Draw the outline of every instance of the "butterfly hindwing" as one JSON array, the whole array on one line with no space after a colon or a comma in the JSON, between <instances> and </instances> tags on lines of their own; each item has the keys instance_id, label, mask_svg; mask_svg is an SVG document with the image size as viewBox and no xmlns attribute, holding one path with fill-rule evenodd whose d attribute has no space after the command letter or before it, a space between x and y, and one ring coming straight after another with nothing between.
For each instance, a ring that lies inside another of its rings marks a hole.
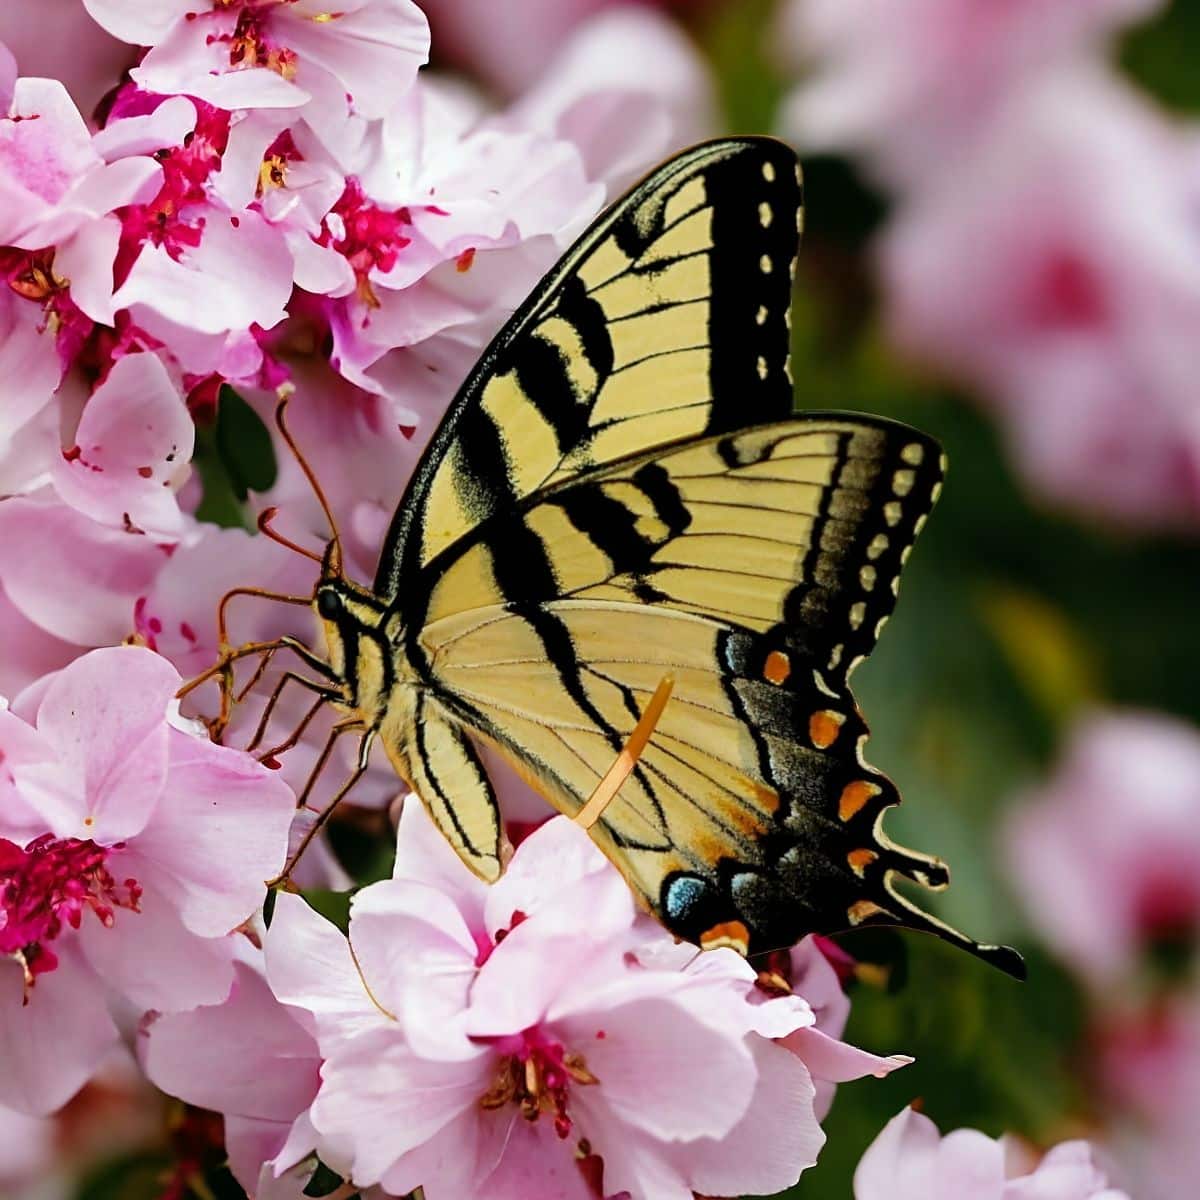
<instances>
[{"instance_id":1,"label":"butterfly hindwing","mask_svg":"<svg viewBox=\"0 0 1200 1200\"><path fill-rule=\"evenodd\" d=\"M806 932L877 922L923 926L986 955L993 954L914 910L891 886L898 874L931 887L946 882L942 865L891 845L877 826L879 815L899 799L891 782L861 760L866 727L847 687L848 670L872 647L874 632L892 609L901 563L941 484L940 455L934 442L902 426L865 418L808 414L769 426L687 442L586 473L480 525L459 558L440 571L419 641L432 689L448 713L502 749L564 812L576 813L625 740L664 673L674 676L674 692L636 769L592 833L652 910L676 933L700 944L727 942L755 949L791 944Z\"/></svg>"},{"instance_id":2,"label":"butterfly hindwing","mask_svg":"<svg viewBox=\"0 0 1200 1200\"><path fill-rule=\"evenodd\" d=\"M620 201L583 236L502 330L468 378L429 446L384 544L374 591L385 599L399 595L401 583L489 516L507 510L540 488L664 443L785 417L793 405L788 372L790 295L802 208L798 168L792 151L772 140L748 138L707 143L672 159Z\"/></svg>"}]
</instances>

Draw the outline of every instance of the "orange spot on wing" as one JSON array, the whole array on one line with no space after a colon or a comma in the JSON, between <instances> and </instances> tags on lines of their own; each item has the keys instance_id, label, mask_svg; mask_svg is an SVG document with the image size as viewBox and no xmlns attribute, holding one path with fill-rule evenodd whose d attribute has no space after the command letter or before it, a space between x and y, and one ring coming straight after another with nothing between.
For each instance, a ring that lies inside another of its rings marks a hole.
<instances>
[{"instance_id":1,"label":"orange spot on wing","mask_svg":"<svg viewBox=\"0 0 1200 1200\"><path fill-rule=\"evenodd\" d=\"M878 859L878 853L868 848L860 848L850 852L847 857L850 866L856 874L861 876L864 872L866 867Z\"/></svg>"},{"instance_id":2,"label":"orange spot on wing","mask_svg":"<svg viewBox=\"0 0 1200 1200\"><path fill-rule=\"evenodd\" d=\"M869 918L886 911L870 900L863 899L852 904L846 912L852 925L857 925Z\"/></svg>"},{"instance_id":3,"label":"orange spot on wing","mask_svg":"<svg viewBox=\"0 0 1200 1200\"><path fill-rule=\"evenodd\" d=\"M845 720L845 715L831 710L821 710L812 714L809 723L810 740L817 749L825 749L832 745L837 738L841 727Z\"/></svg>"},{"instance_id":4,"label":"orange spot on wing","mask_svg":"<svg viewBox=\"0 0 1200 1200\"><path fill-rule=\"evenodd\" d=\"M702 949L707 950L723 947L732 948L744 956L748 954L749 949L750 933L746 926L740 921L732 921L715 925L701 934L699 942Z\"/></svg>"},{"instance_id":5,"label":"orange spot on wing","mask_svg":"<svg viewBox=\"0 0 1200 1200\"><path fill-rule=\"evenodd\" d=\"M776 685L782 685L790 675L791 671L790 660L786 654L777 650L772 650L767 656L763 670L764 678L769 682Z\"/></svg>"},{"instance_id":6,"label":"orange spot on wing","mask_svg":"<svg viewBox=\"0 0 1200 1200\"><path fill-rule=\"evenodd\" d=\"M864 780L856 780L846 785L841 794L839 801L838 815L841 821L846 822L856 815L872 798L881 792L879 786Z\"/></svg>"}]
</instances>

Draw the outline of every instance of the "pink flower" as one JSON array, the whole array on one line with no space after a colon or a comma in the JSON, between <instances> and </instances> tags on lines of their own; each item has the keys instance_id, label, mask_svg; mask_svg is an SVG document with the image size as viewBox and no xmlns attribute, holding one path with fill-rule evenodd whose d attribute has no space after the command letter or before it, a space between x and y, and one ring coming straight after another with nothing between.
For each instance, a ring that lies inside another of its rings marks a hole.
<instances>
[{"instance_id":1,"label":"pink flower","mask_svg":"<svg viewBox=\"0 0 1200 1200\"><path fill-rule=\"evenodd\" d=\"M176 499L176 489L189 473L194 440L194 424L178 391L160 360L154 354L138 353L119 359L85 406L74 435L74 444L62 453L52 472L55 489L63 500L92 519L118 529L132 526L151 535L173 538L181 532L184 520Z\"/></svg>"},{"instance_id":2,"label":"pink flower","mask_svg":"<svg viewBox=\"0 0 1200 1200\"><path fill-rule=\"evenodd\" d=\"M227 999L217 1005L198 1007L188 1012L153 1016L139 1032L139 1058L149 1078L168 1094L222 1114L230 1168L250 1195L257 1194L261 1176L266 1184L308 1158L316 1139L306 1114L319 1085L320 1056L307 1013L280 1004L272 994L253 957L235 964L235 981ZM301 1196L311 1164L295 1185L294 1195Z\"/></svg>"},{"instance_id":3,"label":"pink flower","mask_svg":"<svg viewBox=\"0 0 1200 1200\"><path fill-rule=\"evenodd\" d=\"M5 1195L16 1200L35 1200L37 1195L36 1186L45 1181L56 1165L55 1140L55 1124L51 1118L30 1115L0 1106L0 1187ZM51 1200L58 1200L51 1191Z\"/></svg>"},{"instance_id":4,"label":"pink flower","mask_svg":"<svg viewBox=\"0 0 1200 1200\"><path fill-rule=\"evenodd\" d=\"M1128 1200L1124 1193L1108 1188L1105 1174L1094 1164L1091 1147L1084 1141L1063 1142L1053 1148L1030 1170L1019 1147L1006 1139L994 1140L973 1129L958 1129L942 1138L932 1120L908 1107L889 1122L862 1157L854 1177L854 1200L926 1200L931 1196L945 1196L960 1200Z\"/></svg>"},{"instance_id":5,"label":"pink flower","mask_svg":"<svg viewBox=\"0 0 1200 1200\"><path fill-rule=\"evenodd\" d=\"M174 0L152 5L134 5L122 0L84 0L90 13L105 29L125 41L153 47L132 74L138 86L152 93L189 95L225 110L282 108L293 110L319 132L331 152L338 154L352 114L367 121L382 117L415 79L428 54L429 36L425 16L410 0L342 0L334 10L318 0Z\"/></svg>"},{"instance_id":6,"label":"pink flower","mask_svg":"<svg viewBox=\"0 0 1200 1200\"><path fill-rule=\"evenodd\" d=\"M1200 370L1200 346L1193 334L1200 317L1200 225L1195 218L1195 187L1189 176L1189 140L1135 95L1097 71L1079 68L1024 86L976 154L928 180L900 210L881 247L891 337L902 350L975 385L1006 428L1016 461L1034 488L1053 501L1131 524L1194 526L1200 516L1200 416L1191 382Z\"/></svg>"},{"instance_id":7,"label":"pink flower","mask_svg":"<svg viewBox=\"0 0 1200 1200\"><path fill-rule=\"evenodd\" d=\"M1094 985L1106 985L1134 971L1147 944L1164 939L1191 941L1200 931L1200 734L1189 724L1156 714L1099 713L1078 725L1053 776L1030 795L1010 820L1009 866L1024 896L1031 917L1055 951Z\"/></svg>"},{"instance_id":8,"label":"pink flower","mask_svg":"<svg viewBox=\"0 0 1200 1200\"><path fill-rule=\"evenodd\" d=\"M1138 1200L1186 1200L1193 1194L1200 1167L1200 1150L1195 1135L1195 1114L1200 1103L1200 996L1194 987L1140 1013L1125 1013L1100 1025L1096 1045L1112 1131L1109 1138L1112 1153Z\"/></svg>"},{"instance_id":9,"label":"pink flower","mask_svg":"<svg viewBox=\"0 0 1200 1200\"><path fill-rule=\"evenodd\" d=\"M22 370L24 398L15 408L23 420L43 410L63 371L77 358L96 321L112 317L113 265L121 226L112 211L150 198L162 183L161 166L144 154L129 154L120 161L106 162L62 84L54 79L0 78L0 176L0 277L6 285L5 321L15 342L5 339L6 366ZM0 429L0 456L4 455L7 430Z\"/></svg>"},{"instance_id":10,"label":"pink flower","mask_svg":"<svg viewBox=\"0 0 1200 1200\"><path fill-rule=\"evenodd\" d=\"M136 52L99 29L79 0L47 4L37 0L7 0L0 8L0 40L12 51L22 76L57 79L64 84L81 113L90 116L126 68L133 64Z\"/></svg>"},{"instance_id":11,"label":"pink flower","mask_svg":"<svg viewBox=\"0 0 1200 1200\"><path fill-rule=\"evenodd\" d=\"M675 946L650 920L636 916L627 887L581 832L559 817L523 841L502 880L490 888L469 875L412 800L402 815L395 877L355 895L348 942L296 897L280 895L267 941L268 979L281 1002L308 1010L324 1062L310 1116L321 1157L360 1186L377 1184L398 1195L422 1185L429 1200L452 1200L467 1195L584 1198L594 1194L574 1160L580 1151L603 1170L603 1192L690 1200L694 1190L721 1195L779 1190L813 1162L823 1138L813 1111L814 1085L802 1058L773 1042L813 1024L813 1012L798 995L769 998L755 988L754 970L730 951L703 955Z\"/></svg>"},{"instance_id":12,"label":"pink flower","mask_svg":"<svg viewBox=\"0 0 1200 1200\"><path fill-rule=\"evenodd\" d=\"M804 146L855 150L866 155L888 180L922 187L927 175L943 173L946 156L960 153L976 139L1009 96L1020 92L1033 76L1101 43L1107 33L1163 7L1162 0L1061 0L1048 6L1035 0L983 5L974 0L912 0L901 6L873 0L791 0L782 13L779 34L782 57L797 67L808 67L805 81L785 103L783 127Z\"/></svg>"},{"instance_id":13,"label":"pink flower","mask_svg":"<svg viewBox=\"0 0 1200 1200\"><path fill-rule=\"evenodd\" d=\"M262 903L263 884L283 863L295 803L288 788L252 760L171 724L172 696L182 680L166 661L143 649L116 648L92 652L71 663L40 692L34 725L9 712L0 712L0 801L0 914L0 1044L7 1067L0 1079L0 1103L34 1112L50 1112L75 1093L117 1037L105 1000L105 985L135 1009L178 1010L224 998L233 979L231 932Z\"/></svg>"},{"instance_id":14,"label":"pink flower","mask_svg":"<svg viewBox=\"0 0 1200 1200\"><path fill-rule=\"evenodd\" d=\"M638 179L653 164L682 147L710 137L719 126L711 74L689 37L674 23L651 6L623 4L584 21L555 49L508 111L506 120L555 134L581 149L589 178L606 181L610 198ZM517 22L505 21L505 37ZM555 12L560 14L571 6L559 5ZM554 16L542 21L552 25Z\"/></svg>"},{"instance_id":15,"label":"pink flower","mask_svg":"<svg viewBox=\"0 0 1200 1200\"><path fill-rule=\"evenodd\" d=\"M4 118L0 120L0 244L34 250L65 242L82 227L117 208L153 193L161 178L161 170L151 157L133 156L109 165L93 148L90 133L62 84L52 79L16 79Z\"/></svg>"},{"instance_id":16,"label":"pink flower","mask_svg":"<svg viewBox=\"0 0 1200 1200\"><path fill-rule=\"evenodd\" d=\"M579 27L606 10L629 10L641 8L624 0L527 0L520 4L500 8L486 0L442 0L428 6L437 50L482 76L486 82L511 97L536 84L562 46ZM627 43L623 51L636 55L639 48ZM683 0L674 6L683 9L697 6Z\"/></svg>"}]
</instances>

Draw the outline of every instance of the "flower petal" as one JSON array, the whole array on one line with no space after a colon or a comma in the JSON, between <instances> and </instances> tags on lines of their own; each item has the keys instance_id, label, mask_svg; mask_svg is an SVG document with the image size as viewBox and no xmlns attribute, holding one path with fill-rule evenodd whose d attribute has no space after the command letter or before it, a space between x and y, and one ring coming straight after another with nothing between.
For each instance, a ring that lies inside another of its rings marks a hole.
<instances>
[{"instance_id":1,"label":"flower petal","mask_svg":"<svg viewBox=\"0 0 1200 1200\"><path fill-rule=\"evenodd\" d=\"M0 1104L29 1113L48 1113L57 1109L81 1088L119 1037L108 1012L99 981L69 942L55 944L59 960L57 968L38 977L29 1005L23 1007L23 982L21 969L14 961L0 961L0 1059L5 1065L0 1074Z\"/></svg>"}]
</instances>

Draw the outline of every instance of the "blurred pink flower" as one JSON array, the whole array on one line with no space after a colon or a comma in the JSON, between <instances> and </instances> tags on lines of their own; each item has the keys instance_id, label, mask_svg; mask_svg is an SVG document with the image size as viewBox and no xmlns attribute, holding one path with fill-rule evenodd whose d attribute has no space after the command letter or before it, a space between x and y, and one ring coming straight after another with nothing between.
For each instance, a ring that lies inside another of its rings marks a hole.
<instances>
[{"instance_id":1,"label":"blurred pink flower","mask_svg":"<svg viewBox=\"0 0 1200 1200\"><path fill-rule=\"evenodd\" d=\"M465 1195L587 1197L594 1194L575 1164L577 1150L603 1161L604 1192L690 1200L693 1189L722 1194L774 1191L793 1182L824 1140L813 1111L814 1086L802 1052L773 1042L813 1024L813 1012L799 995L770 997L755 988L755 971L730 951L696 956L636 913L627 888L582 832L559 817L523 841L502 880L490 888L467 873L416 802L409 802L401 818L395 877L355 895L348 941L296 897L280 895L267 941L268 978L279 1001L308 1011L324 1063L310 1116L322 1158L354 1181L400 1194L422 1184L430 1200L452 1200Z\"/></svg>"},{"instance_id":2,"label":"blurred pink flower","mask_svg":"<svg viewBox=\"0 0 1200 1200\"><path fill-rule=\"evenodd\" d=\"M597 14L608 11L634 11L644 6L630 0L527 0L519 5L498 6L486 0L431 0L425 5L432 25L436 52L480 75L490 85L511 98L539 82L547 66L576 29ZM689 7L687 0L681 0L677 7ZM636 53L636 48L629 44L624 50Z\"/></svg>"},{"instance_id":3,"label":"blurred pink flower","mask_svg":"<svg viewBox=\"0 0 1200 1200\"><path fill-rule=\"evenodd\" d=\"M0 710L0 799L4 811L0 829L0 1043L7 1068L0 1078L0 1103L37 1113L56 1109L78 1089L118 1036L105 1001L106 986L138 1011L184 1009L224 998L233 979L232 940L226 936L256 911L263 897L263 882L282 866L295 803L289 788L253 760L172 724L173 697L181 679L166 661L146 650L126 647L94 651L72 662L22 707L36 706L36 725Z\"/></svg>"},{"instance_id":4,"label":"blurred pink flower","mask_svg":"<svg viewBox=\"0 0 1200 1200\"><path fill-rule=\"evenodd\" d=\"M14 55L20 74L24 76L56 79L63 83L81 112L90 119L104 97L115 85L125 70L136 61L136 51L100 30L80 0L6 0L0 7L0 39Z\"/></svg>"},{"instance_id":5,"label":"blurred pink flower","mask_svg":"<svg viewBox=\"0 0 1200 1200\"><path fill-rule=\"evenodd\" d=\"M931 174L900 209L883 242L881 262L891 335L899 348L974 385L1005 426L1018 465L1038 491L1052 501L1128 523L1195 526L1200 515L1200 414L1193 383L1200 374L1200 223L1196 218L1194 181L1188 178L1191 141L1148 104L1098 70L1079 67L1022 87L976 154L946 173Z\"/></svg>"},{"instance_id":6,"label":"blurred pink flower","mask_svg":"<svg viewBox=\"0 0 1200 1200\"><path fill-rule=\"evenodd\" d=\"M581 23L538 70L523 93L508 110L505 119L567 139L581 150L589 178L605 180L610 198L671 152L712 135L719 126L712 79L707 65L688 36L678 26L651 6L618 4Z\"/></svg>"},{"instance_id":7,"label":"blurred pink flower","mask_svg":"<svg viewBox=\"0 0 1200 1200\"><path fill-rule=\"evenodd\" d=\"M789 0L779 20L777 51L789 66L808 74L784 105L782 128L804 147L855 151L865 155L887 181L923 190L928 176L943 174L948 159L964 152L983 135L995 112L1045 67L1055 71L1064 60L1104 45L1105 35L1164 6L1163 0L1061 0L1049 5L1037 0L979 4L978 0L910 0L902 6L876 0Z\"/></svg>"},{"instance_id":8,"label":"blurred pink flower","mask_svg":"<svg viewBox=\"0 0 1200 1200\"><path fill-rule=\"evenodd\" d=\"M854 1177L854 1200L926 1200L933 1196L951 1197L955 1200L1128 1200L1124 1193L1108 1187L1104 1173L1095 1165L1089 1143L1081 1141L1064 1142L1050 1149L1031 1170L1020 1147L1004 1139L996 1141L973 1129L958 1129L942 1138L932 1120L908 1107L890 1121L863 1155Z\"/></svg>"},{"instance_id":9,"label":"blurred pink flower","mask_svg":"<svg viewBox=\"0 0 1200 1200\"><path fill-rule=\"evenodd\" d=\"M1133 973L1149 943L1165 938L1193 940L1200 931L1200 733L1184 722L1155 714L1101 713L1084 720L1074 732L1054 773L1011 817L1008 835L1010 869L1027 904L1029 915L1051 947L1078 972L1099 987Z\"/></svg>"},{"instance_id":10,"label":"blurred pink flower","mask_svg":"<svg viewBox=\"0 0 1200 1200\"><path fill-rule=\"evenodd\" d=\"M1200 1105L1200 993L1193 987L1139 1013L1124 1012L1115 1019L1103 1022L1097 1032L1096 1049L1111 1127L1109 1141L1112 1153L1137 1200L1191 1200L1200 1171L1200 1148L1195 1135L1195 1115Z\"/></svg>"},{"instance_id":11,"label":"blurred pink flower","mask_svg":"<svg viewBox=\"0 0 1200 1200\"><path fill-rule=\"evenodd\" d=\"M66 1182L53 1180L56 1163L56 1127L52 1117L34 1116L0 1106L0 1193L12 1200L66 1200L70 1193Z\"/></svg>"}]
</instances>

